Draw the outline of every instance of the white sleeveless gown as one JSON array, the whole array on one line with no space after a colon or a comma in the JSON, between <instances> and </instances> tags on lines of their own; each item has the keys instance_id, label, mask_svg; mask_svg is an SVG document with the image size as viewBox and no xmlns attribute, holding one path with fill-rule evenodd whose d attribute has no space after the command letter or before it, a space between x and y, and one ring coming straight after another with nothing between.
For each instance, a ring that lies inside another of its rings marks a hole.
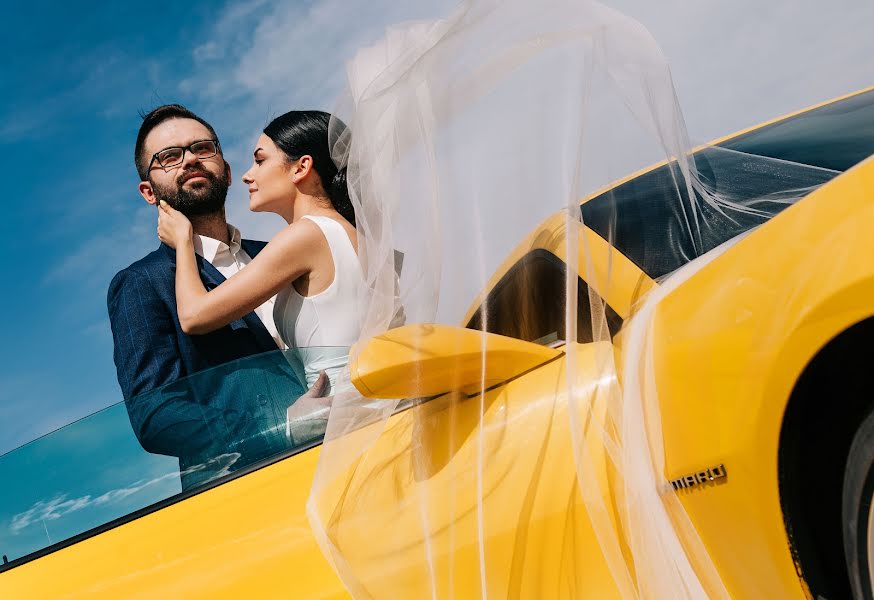
<instances>
[{"instance_id":1,"label":"white sleeveless gown","mask_svg":"<svg viewBox=\"0 0 874 600\"><path fill-rule=\"evenodd\" d=\"M304 216L319 227L327 240L334 264L334 278L330 285L320 293L303 298L291 284L278 294L274 307L274 321L281 336L290 349L301 357L308 387L315 382L321 370L325 370L331 385L328 394L335 390L339 375L348 363L349 347L357 341L361 330L360 317L361 293L364 283L361 266L351 241L344 228L336 220L321 216Z\"/></svg>"}]
</instances>

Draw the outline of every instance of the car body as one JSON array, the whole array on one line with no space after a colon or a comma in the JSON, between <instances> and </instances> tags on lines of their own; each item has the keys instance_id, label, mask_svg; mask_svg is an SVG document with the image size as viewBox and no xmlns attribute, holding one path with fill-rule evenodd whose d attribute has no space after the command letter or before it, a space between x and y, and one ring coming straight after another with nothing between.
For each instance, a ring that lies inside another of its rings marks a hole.
<instances>
[{"instance_id":1,"label":"car body","mask_svg":"<svg viewBox=\"0 0 874 600\"><path fill-rule=\"evenodd\" d=\"M653 352L664 442L665 478L682 482L701 471L727 475L676 489L679 499L730 595L739 598L843 597L848 591L842 540L841 489L847 454L857 427L873 405L861 390L874 333L874 201L874 115L874 90L865 90L716 141L695 151L699 157L712 146L837 171L829 181L761 226L725 233L731 244L664 298L654 311L654 326L671 335L656 337ZM455 402L444 393L394 414L370 451L371 475L347 489L356 502L332 526L348 568L358 574L352 592L370 597L478 596L483 585L492 596L609 598L621 596L578 488L566 394L555 391L566 378L565 349L531 344L556 329L557 307L546 306L564 290L566 216L558 213L535 228L502 264L464 319L470 333L482 326L481 304L488 299L489 333L521 340L517 345L495 341L516 371L496 372L494 383L467 402ZM321 449L316 443L246 468L195 492L173 495L12 561L0 574L0 596L7 598L199 598L346 598L347 589L319 549L306 515L306 505ZM605 300L614 346L578 337L575 368L585 370L604 352L625 353L623 324L683 261L656 260L645 245L661 243L659 237L631 229L606 235L596 207L606 198L632 203L659 201L646 196L664 165L655 165L587 198L581 205L580 231L590 266L580 284L581 298L591 290ZM451 382L463 366L457 347L471 342L460 332L437 333L428 343L441 361L429 363L433 378ZM618 498L604 449L593 443L609 524L627 551ZM408 443L411 427L421 427L438 441L423 460ZM361 352L401 368L414 359L374 346ZM426 526L415 498L424 485L425 495L446 501L429 507ZM359 386L380 369L359 360L353 365ZM483 456L488 460L479 491L470 483ZM373 383L363 392L379 397L381 387ZM433 560L421 559L426 539ZM519 322L546 323L523 331ZM530 310L530 320L519 318L518 310ZM489 532L480 549L479 528ZM665 224L650 220L655 232Z\"/></svg>"}]
</instances>

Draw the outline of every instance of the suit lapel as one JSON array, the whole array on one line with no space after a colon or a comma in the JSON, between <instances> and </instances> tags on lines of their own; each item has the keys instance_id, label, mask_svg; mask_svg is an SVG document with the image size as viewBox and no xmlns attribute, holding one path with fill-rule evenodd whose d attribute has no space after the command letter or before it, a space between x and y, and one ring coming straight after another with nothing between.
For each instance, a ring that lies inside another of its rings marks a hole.
<instances>
[{"instance_id":1,"label":"suit lapel","mask_svg":"<svg viewBox=\"0 0 874 600\"><path fill-rule=\"evenodd\" d=\"M261 320L254 311L243 318L258 337L260 342L272 349L277 348L276 342L266 328ZM242 239L240 243L242 248L250 258L254 258L266 246L266 242Z\"/></svg>"},{"instance_id":2,"label":"suit lapel","mask_svg":"<svg viewBox=\"0 0 874 600\"><path fill-rule=\"evenodd\" d=\"M199 255L195 255L198 265L200 275L205 287L209 290L213 289L225 281L225 277L210 263Z\"/></svg>"},{"instance_id":3,"label":"suit lapel","mask_svg":"<svg viewBox=\"0 0 874 600\"><path fill-rule=\"evenodd\" d=\"M253 333L265 350L277 348L275 341L255 312L253 310L241 319ZM212 290L227 279L210 263L198 254L196 256L200 276L207 290ZM241 245L250 257L254 257L249 248L256 254L267 244L242 240ZM162 243L162 248L172 264L175 272L176 256L175 251Z\"/></svg>"},{"instance_id":4,"label":"suit lapel","mask_svg":"<svg viewBox=\"0 0 874 600\"><path fill-rule=\"evenodd\" d=\"M246 253L252 258L253 258L267 245L266 242L257 241L253 240L241 239L241 246Z\"/></svg>"},{"instance_id":5,"label":"suit lapel","mask_svg":"<svg viewBox=\"0 0 874 600\"><path fill-rule=\"evenodd\" d=\"M267 350L274 350L278 349L276 342L266 328L261 320L254 311L244 316L242 319L257 338L260 344Z\"/></svg>"}]
</instances>

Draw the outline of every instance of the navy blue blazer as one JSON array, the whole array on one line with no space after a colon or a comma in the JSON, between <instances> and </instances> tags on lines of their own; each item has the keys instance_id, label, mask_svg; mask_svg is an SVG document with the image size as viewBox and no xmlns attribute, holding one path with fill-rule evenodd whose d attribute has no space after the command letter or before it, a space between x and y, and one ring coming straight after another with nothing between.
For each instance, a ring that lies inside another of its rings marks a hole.
<instances>
[{"instance_id":1,"label":"navy blue blazer","mask_svg":"<svg viewBox=\"0 0 874 600\"><path fill-rule=\"evenodd\" d=\"M286 409L305 389L254 311L214 332L202 335L186 335L181 329L177 314L175 294L175 251L163 244L159 248L118 273L110 283L107 302L114 343L114 361L133 430L145 451L179 457L183 490L221 474L230 472L288 448L285 432ZM208 262L198 255L197 260L203 283L210 290L226 279ZM266 243L242 239L241 246L253 259Z\"/></svg>"}]
</instances>

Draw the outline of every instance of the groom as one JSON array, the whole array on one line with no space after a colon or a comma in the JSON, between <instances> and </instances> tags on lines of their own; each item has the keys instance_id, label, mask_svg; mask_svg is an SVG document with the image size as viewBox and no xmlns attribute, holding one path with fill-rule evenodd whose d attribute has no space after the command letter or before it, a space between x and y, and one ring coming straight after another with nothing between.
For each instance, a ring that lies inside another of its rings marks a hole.
<instances>
[{"instance_id":1,"label":"groom","mask_svg":"<svg viewBox=\"0 0 874 600\"><path fill-rule=\"evenodd\" d=\"M283 345L272 319L272 299L235 322L207 335L186 335L180 328L175 301L175 252L164 245L116 274L108 289L108 309L114 341L114 358L119 382L135 434L146 451L179 457L183 491L289 448L285 435L286 407L304 391L279 349ZM224 157L213 126L179 104L160 106L144 116L137 138L134 158L140 181L138 189L147 204L156 205L163 200L186 215L192 222L201 279L210 290L248 264L266 244L241 238L239 230L226 222L224 206L232 172Z\"/></svg>"}]
</instances>

